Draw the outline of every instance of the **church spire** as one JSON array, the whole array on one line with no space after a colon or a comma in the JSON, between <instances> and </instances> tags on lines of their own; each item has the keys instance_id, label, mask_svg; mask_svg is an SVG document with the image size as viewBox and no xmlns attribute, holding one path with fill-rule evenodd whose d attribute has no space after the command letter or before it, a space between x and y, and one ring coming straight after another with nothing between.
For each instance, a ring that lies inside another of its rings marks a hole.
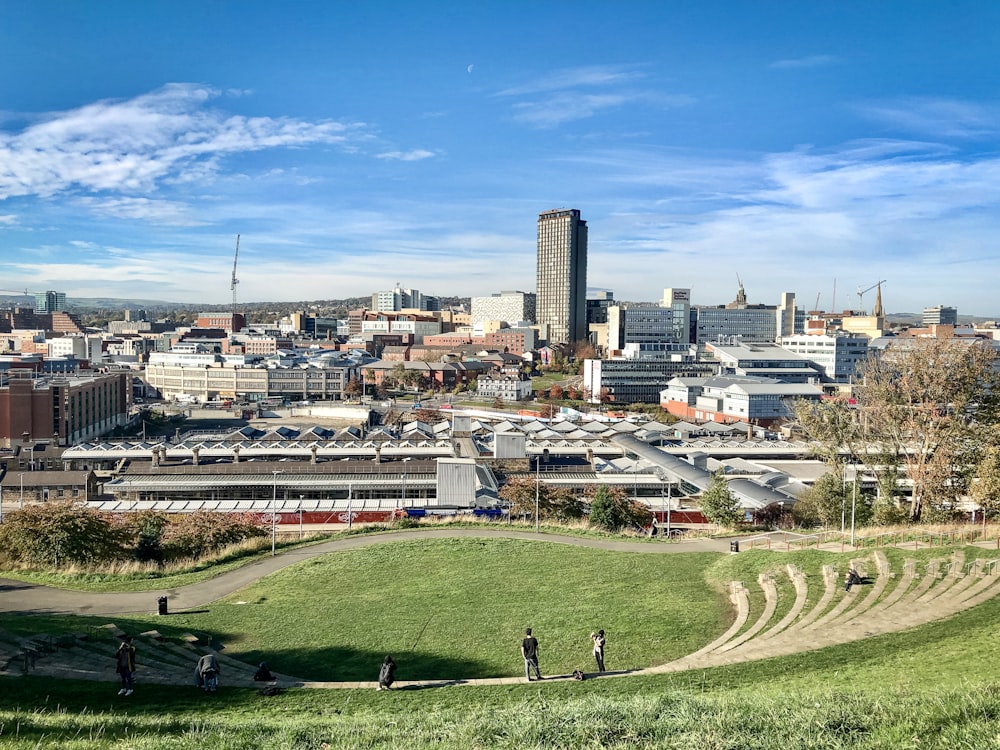
<instances>
[{"instance_id":1,"label":"church spire","mask_svg":"<svg viewBox=\"0 0 1000 750\"><path fill-rule=\"evenodd\" d=\"M877 294L873 314L877 318L884 318L884 311L882 302L881 291L881 282L877 286Z\"/></svg>"}]
</instances>

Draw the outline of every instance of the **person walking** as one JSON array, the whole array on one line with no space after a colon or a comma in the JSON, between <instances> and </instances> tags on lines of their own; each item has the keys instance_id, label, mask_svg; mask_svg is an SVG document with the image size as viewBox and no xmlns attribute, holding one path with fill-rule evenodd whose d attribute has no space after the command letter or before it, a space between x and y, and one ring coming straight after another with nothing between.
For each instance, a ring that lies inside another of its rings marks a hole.
<instances>
[{"instance_id":1,"label":"person walking","mask_svg":"<svg viewBox=\"0 0 1000 750\"><path fill-rule=\"evenodd\" d=\"M395 678L396 664L390 655L387 655L381 665L379 673L377 691L389 690Z\"/></svg>"},{"instance_id":2,"label":"person walking","mask_svg":"<svg viewBox=\"0 0 1000 750\"><path fill-rule=\"evenodd\" d=\"M532 634L532 629L528 627L521 645L521 652L524 660L526 677L529 682L532 680L531 671L533 669L535 673L537 680L542 680L538 664L538 641Z\"/></svg>"},{"instance_id":3,"label":"person walking","mask_svg":"<svg viewBox=\"0 0 1000 750\"><path fill-rule=\"evenodd\" d=\"M203 656L199 659L195 671L197 685L202 688L205 692L216 692L218 685L218 676L221 671L216 656L210 653Z\"/></svg>"},{"instance_id":4,"label":"person walking","mask_svg":"<svg viewBox=\"0 0 1000 750\"><path fill-rule=\"evenodd\" d=\"M133 694L136 649L133 644L133 638L127 635L122 637L122 641L116 653L116 673L119 674L121 681L121 688L118 693L119 696L129 696Z\"/></svg>"},{"instance_id":5,"label":"person walking","mask_svg":"<svg viewBox=\"0 0 1000 750\"><path fill-rule=\"evenodd\" d=\"M590 636L593 643L593 654L598 667L598 671L603 673L605 671L604 656L604 651L606 639L604 630L602 629L595 633L591 632Z\"/></svg>"}]
</instances>

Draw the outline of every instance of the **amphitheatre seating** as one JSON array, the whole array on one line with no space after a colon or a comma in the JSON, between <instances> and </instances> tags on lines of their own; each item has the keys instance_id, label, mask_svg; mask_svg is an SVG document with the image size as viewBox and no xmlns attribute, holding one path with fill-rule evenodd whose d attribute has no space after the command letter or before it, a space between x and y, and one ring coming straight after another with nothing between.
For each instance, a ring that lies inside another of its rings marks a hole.
<instances>
[{"instance_id":1,"label":"amphitheatre seating","mask_svg":"<svg viewBox=\"0 0 1000 750\"><path fill-rule=\"evenodd\" d=\"M112 634L123 632L112 624L95 629L98 634L93 637L70 636L58 639L21 639L0 630L0 672L18 673L27 672L40 676L107 681L115 681L115 654L119 645L118 637ZM194 684L194 668L199 657L210 650L194 646L187 642L171 642L154 630L134 637L137 654L136 684ZM221 665L224 684L246 687L254 686L253 676L257 667L212 650ZM281 685L303 684L302 679L274 673Z\"/></svg>"},{"instance_id":2,"label":"amphitheatre seating","mask_svg":"<svg viewBox=\"0 0 1000 750\"><path fill-rule=\"evenodd\" d=\"M815 649L909 628L951 615L987 600L1000 593L1000 563L976 561L967 564L960 550L947 559L933 559L926 564L924 574L920 575L915 560L906 560L901 575L894 574L884 553L876 552L867 558L850 560L850 564L863 575L864 581L845 592L841 575L830 565L822 569L822 593L810 607L807 588L816 582L792 566L787 566L781 575L787 575L794 589L794 599L788 611L778 620L773 622L780 589L774 584L774 574L762 575L758 583L764 593L764 603L756 613L739 609L733 625L722 636L698 651L668 664L639 671L646 674L728 664ZM746 596L741 600L749 606L752 597Z\"/></svg>"}]
</instances>

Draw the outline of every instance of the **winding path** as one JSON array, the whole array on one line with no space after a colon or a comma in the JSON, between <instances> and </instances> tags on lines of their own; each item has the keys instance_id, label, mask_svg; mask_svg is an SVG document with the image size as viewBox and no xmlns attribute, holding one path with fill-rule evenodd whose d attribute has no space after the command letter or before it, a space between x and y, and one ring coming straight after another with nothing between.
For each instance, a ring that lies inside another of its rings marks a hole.
<instances>
[{"instance_id":1,"label":"winding path","mask_svg":"<svg viewBox=\"0 0 1000 750\"><path fill-rule=\"evenodd\" d=\"M896 579L883 552L849 561L850 566L868 572L870 588L844 591L834 565L826 565L812 580L824 589L809 607L806 576L792 565L784 572L794 593L791 609L775 624L778 590L772 573L757 580L767 601L747 630L752 606L747 588L740 582L730 584L730 596L737 614L731 627L723 635L700 650L666 664L646 668L604 673L602 677L663 673L731 664L806 651L902 630L956 614L1000 594L1000 576L993 561L978 560L965 565L964 551L953 551L949 559L932 559L920 573L914 560L905 560L902 577ZM613 551L653 554L688 552L728 552L729 540L694 539L675 542L631 542L498 529L442 528L410 530L349 537L286 551L198 583L180 587L139 592L80 592L0 579L0 612L108 615L152 611L159 596L168 596L172 613L204 607L282 568L320 555L404 540L464 538L522 539ZM155 648L163 662L149 672L152 683L181 684L190 680L190 660L198 653L189 644L147 643L147 655ZM42 661L36 672L53 677L108 680L107 669L97 666L91 652ZM523 677L488 678L397 682L396 687L410 689L462 685L497 685L523 682ZM372 682L318 682L280 674L281 686L332 689L373 688ZM227 664L227 682L250 688L254 667L222 654L217 656ZM552 675L545 680L569 679L571 675ZM113 655L100 662L113 663ZM892 582L892 592L883 596Z\"/></svg>"}]
</instances>

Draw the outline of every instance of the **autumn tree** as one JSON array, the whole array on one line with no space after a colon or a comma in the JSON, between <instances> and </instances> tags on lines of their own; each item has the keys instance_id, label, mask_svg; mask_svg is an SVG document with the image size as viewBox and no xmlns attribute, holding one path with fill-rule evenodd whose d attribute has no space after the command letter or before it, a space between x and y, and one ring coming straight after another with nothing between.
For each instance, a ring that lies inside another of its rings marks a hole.
<instances>
[{"instance_id":1,"label":"autumn tree","mask_svg":"<svg viewBox=\"0 0 1000 750\"><path fill-rule=\"evenodd\" d=\"M555 384L550 387L549 392L549 398L552 400L562 400L564 397L564 390L562 386L558 384Z\"/></svg>"},{"instance_id":2,"label":"autumn tree","mask_svg":"<svg viewBox=\"0 0 1000 750\"><path fill-rule=\"evenodd\" d=\"M1000 518L1000 445L992 444L985 448L977 468L977 481L972 485L970 493L986 518L994 521Z\"/></svg>"},{"instance_id":3,"label":"autumn tree","mask_svg":"<svg viewBox=\"0 0 1000 750\"><path fill-rule=\"evenodd\" d=\"M869 357L860 376L854 403L843 400L801 406L796 413L804 429L827 461L851 460L877 476L881 489L875 516L889 489L883 480L895 474L910 481L909 516L912 520L947 517L954 513L961 498L971 486L973 468L980 466L989 435L996 424L1000 380L992 365L995 358L991 345L982 341L930 338L897 340L884 354ZM891 499L898 491L898 485L888 495Z\"/></svg>"},{"instance_id":4,"label":"autumn tree","mask_svg":"<svg viewBox=\"0 0 1000 750\"><path fill-rule=\"evenodd\" d=\"M130 535L123 526L113 522L112 516L73 502L53 502L29 506L4 515L4 522L0 527L0 549L9 560L56 567L68 564L95 564L130 558Z\"/></svg>"},{"instance_id":5,"label":"autumn tree","mask_svg":"<svg viewBox=\"0 0 1000 750\"><path fill-rule=\"evenodd\" d=\"M344 390L344 395L352 398L359 397L363 392L363 386L360 380L356 377L351 377L345 385Z\"/></svg>"},{"instance_id":6,"label":"autumn tree","mask_svg":"<svg viewBox=\"0 0 1000 750\"><path fill-rule=\"evenodd\" d=\"M543 517L550 504L550 491L548 486L533 479L525 477L518 477L507 482L499 491L499 497L509 504L509 510L511 518L522 518L534 520L536 503L536 491L539 511L539 519Z\"/></svg>"}]
</instances>

